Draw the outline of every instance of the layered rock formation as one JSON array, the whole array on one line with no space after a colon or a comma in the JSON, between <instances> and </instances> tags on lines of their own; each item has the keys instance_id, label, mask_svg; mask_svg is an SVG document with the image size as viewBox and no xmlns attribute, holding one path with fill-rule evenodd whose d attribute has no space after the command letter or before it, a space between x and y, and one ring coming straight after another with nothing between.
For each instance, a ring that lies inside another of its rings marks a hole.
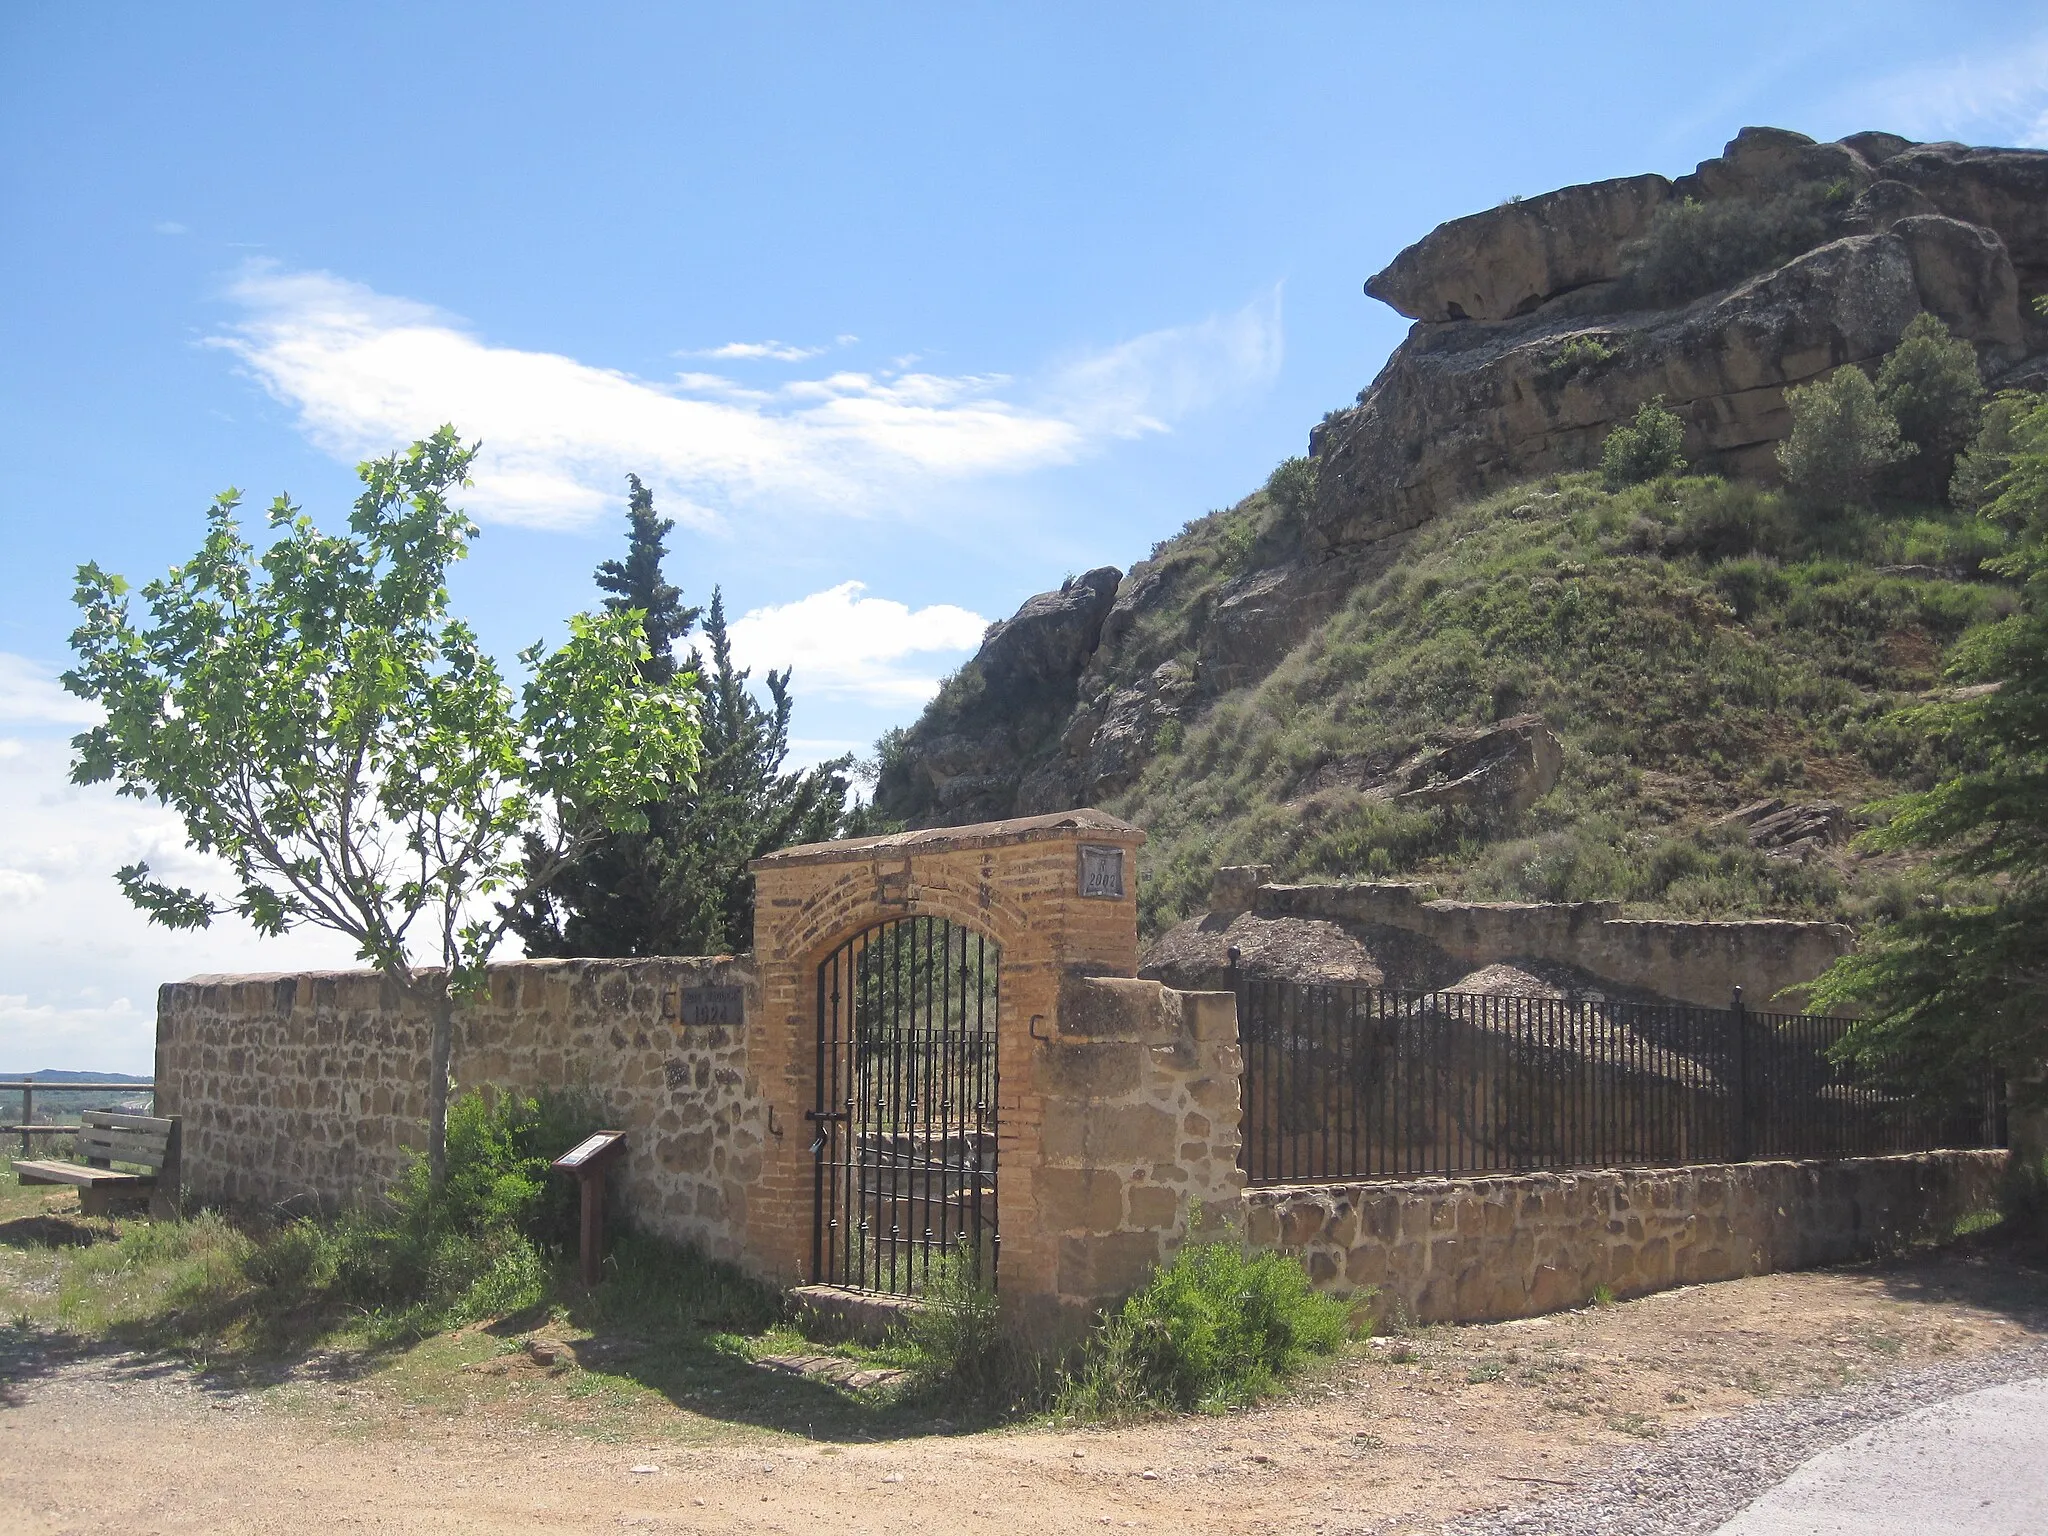
<instances>
[{"instance_id":1,"label":"layered rock formation","mask_svg":"<svg viewBox=\"0 0 2048 1536\"><path fill-rule=\"evenodd\" d=\"M1975 344L1989 385L2048 388L2048 321L2033 306L2048 290L2048 152L1973 148L1864 132L1827 145L1785 130L1750 128L1688 176L1645 175L1572 187L1449 222L1399 254L1365 289L1417 322L1355 406L1329 415L1310 435L1315 494L1283 513L1261 504L1259 526L1220 555L1212 529L1192 529L1125 573L1106 567L1023 605L916 725L889 746L876 796L882 812L917 825L966 822L1109 801L1134 782L1163 736L1219 696L1259 681L1402 549L1406 535L1442 511L1512 481L1592 466L1608 431L1658 395L1686 422L1686 457L1698 467L1769 480L1789 421L1783 393L1846 363L1874 367L1918 313L1930 312ZM1430 789L1426 783L1395 785L1399 763L1352 765L1391 794ZM1556 772L1533 742L1525 755L1536 778Z\"/></svg>"}]
</instances>

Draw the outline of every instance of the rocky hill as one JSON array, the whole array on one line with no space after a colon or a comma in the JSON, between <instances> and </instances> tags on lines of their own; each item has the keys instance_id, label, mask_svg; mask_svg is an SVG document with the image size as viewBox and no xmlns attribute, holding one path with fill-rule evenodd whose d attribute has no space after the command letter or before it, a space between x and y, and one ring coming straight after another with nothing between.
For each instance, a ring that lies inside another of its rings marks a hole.
<instances>
[{"instance_id":1,"label":"rocky hill","mask_svg":"<svg viewBox=\"0 0 2048 1536\"><path fill-rule=\"evenodd\" d=\"M1698 910L1840 912L1863 874L1833 848L1846 830L1840 807L1919 773L1880 721L1898 699L1936 685L1940 650L2002 602L1976 569L1986 532L1937 501L1819 526L1769 489L1789 420L1784 391L1848 363L1873 368L1924 311L1973 344L1990 388L2048 387L2048 153L1913 142L1876 132L1825 145L1786 130L1750 128L1688 176L1647 175L1567 188L1446 223L1400 254L1365 290L1417 321L1355 406L1330 413L1260 492L1187 526L1127 572L1104 567L1032 599L1000 625L913 726L883 741L877 808L917 826L1101 804L1149 827L1145 911L1156 926L1188 909L1218 863L1267 862L1288 876L1426 871L1465 894L1573 895ZM1586 473L1612 428L1659 395L1683 419L1692 477L1613 494ZM1828 831L1785 858L1750 826L1786 811Z\"/></svg>"}]
</instances>

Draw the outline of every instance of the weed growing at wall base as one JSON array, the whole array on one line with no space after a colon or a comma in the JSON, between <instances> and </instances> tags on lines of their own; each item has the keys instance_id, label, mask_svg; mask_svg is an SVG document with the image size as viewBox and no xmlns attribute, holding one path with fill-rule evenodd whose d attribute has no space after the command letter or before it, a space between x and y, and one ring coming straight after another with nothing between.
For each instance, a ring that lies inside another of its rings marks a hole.
<instances>
[{"instance_id":1,"label":"weed growing at wall base","mask_svg":"<svg viewBox=\"0 0 2048 1536\"><path fill-rule=\"evenodd\" d=\"M1191 1241L1096 1332L1081 1365L1060 1394L1057 1412L1077 1418L1115 1419L1164 1410L1214 1412L1269 1396L1314 1356L1334 1353L1344 1341L1351 1326L1351 1304L1314 1290L1302 1265L1291 1256L1269 1250L1255 1251L1224 1241Z\"/></svg>"}]
</instances>

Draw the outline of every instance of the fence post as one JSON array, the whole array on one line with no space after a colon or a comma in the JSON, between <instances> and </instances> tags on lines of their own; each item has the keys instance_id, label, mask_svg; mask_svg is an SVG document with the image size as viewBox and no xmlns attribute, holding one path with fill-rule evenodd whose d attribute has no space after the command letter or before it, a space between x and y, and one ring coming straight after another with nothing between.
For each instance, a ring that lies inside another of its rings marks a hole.
<instances>
[{"instance_id":1,"label":"fence post","mask_svg":"<svg viewBox=\"0 0 2048 1536\"><path fill-rule=\"evenodd\" d=\"M1746 1016L1742 988L1738 985L1733 988L1731 1009L1732 1029L1731 1094L1729 1161L1744 1162L1750 1158L1750 1118Z\"/></svg>"},{"instance_id":2,"label":"fence post","mask_svg":"<svg viewBox=\"0 0 2048 1536\"><path fill-rule=\"evenodd\" d=\"M31 1135L28 1128L34 1123L33 1106L33 1088L25 1081L23 1089L23 1102L20 1140L22 1158L27 1159L31 1154Z\"/></svg>"}]
</instances>

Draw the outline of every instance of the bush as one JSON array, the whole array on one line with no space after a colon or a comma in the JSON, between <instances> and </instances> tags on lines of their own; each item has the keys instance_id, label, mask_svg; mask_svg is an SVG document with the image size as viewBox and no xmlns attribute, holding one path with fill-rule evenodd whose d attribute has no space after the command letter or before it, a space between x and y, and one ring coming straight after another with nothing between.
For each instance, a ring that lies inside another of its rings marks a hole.
<instances>
[{"instance_id":1,"label":"bush","mask_svg":"<svg viewBox=\"0 0 2048 1536\"><path fill-rule=\"evenodd\" d=\"M1868 506L1877 474L1914 450L1901 444L1898 425L1868 377L1854 366L1843 366L1818 383L1788 390L1785 399L1792 416L1792 429L1777 451L1790 490L1815 511L1834 514Z\"/></svg>"},{"instance_id":2,"label":"bush","mask_svg":"<svg viewBox=\"0 0 2048 1536\"><path fill-rule=\"evenodd\" d=\"M1265 487L1270 500L1282 515L1299 523L1305 521L1314 508L1318 481L1318 463L1313 457L1296 456L1284 460L1270 474Z\"/></svg>"},{"instance_id":3,"label":"bush","mask_svg":"<svg viewBox=\"0 0 2048 1536\"><path fill-rule=\"evenodd\" d=\"M1683 471L1686 463L1681 456L1684 433L1683 421L1664 407L1662 395L1642 403L1630 423L1613 429L1604 442L1601 457L1602 476L1607 489L1612 491Z\"/></svg>"},{"instance_id":4,"label":"bush","mask_svg":"<svg viewBox=\"0 0 2048 1536\"><path fill-rule=\"evenodd\" d=\"M1666 552L1695 554L1711 562L1753 555L1782 558L1792 553L1795 540L1793 526L1779 494L1749 484L1715 479L1687 483L1682 489L1677 519L1665 540Z\"/></svg>"},{"instance_id":5,"label":"bush","mask_svg":"<svg viewBox=\"0 0 2048 1536\"><path fill-rule=\"evenodd\" d=\"M1268 1396L1313 1355L1333 1353L1345 1339L1352 1306L1313 1290L1303 1267L1292 1257L1272 1251L1252 1252L1228 1242L1191 1241L1095 1334L1083 1363L1062 1394L1061 1409L1080 1416L1117 1418L1161 1409L1215 1411Z\"/></svg>"},{"instance_id":6,"label":"bush","mask_svg":"<svg viewBox=\"0 0 2048 1536\"><path fill-rule=\"evenodd\" d=\"M1898 466L1898 484L1902 491L1935 500L1947 488L1959 457L1979 425L1984 392L1975 351L1969 342L1952 336L1938 317L1922 312L1909 324L1899 345L1886 357L1876 379L1876 394L1895 419L1901 438L1918 451Z\"/></svg>"},{"instance_id":7,"label":"bush","mask_svg":"<svg viewBox=\"0 0 2048 1536\"><path fill-rule=\"evenodd\" d=\"M2030 411L2039 404L2039 396L2020 391L2004 391L1982 407L1980 420L1967 452L1958 460L1949 488L1951 504L1960 511L1980 511L1998 496L2004 476L2010 471L2014 450L2024 448L2022 424Z\"/></svg>"},{"instance_id":8,"label":"bush","mask_svg":"<svg viewBox=\"0 0 2048 1536\"><path fill-rule=\"evenodd\" d=\"M1638 303L1675 304L1703 295L1775 266L1823 242L1829 229L1821 208L1825 198L1821 188L1803 188L1759 203L1734 199L1705 203L1692 199L1666 204L1655 211L1643 235L1623 247L1631 295Z\"/></svg>"},{"instance_id":9,"label":"bush","mask_svg":"<svg viewBox=\"0 0 2048 1536\"><path fill-rule=\"evenodd\" d=\"M431 1187L423 1160L416 1160L385 1203L346 1214L328 1227L307 1220L261 1246L254 1261L306 1287L383 1316L380 1333L415 1336L533 1305L546 1293L550 1253L572 1240L576 1200L570 1181L550 1173L550 1162L600 1125L597 1107L585 1094L545 1092L535 1095L506 1094L488 1105L476 1092L461 1096L448 1109L448 1181L438 1193Z\"/></svg>"},{"instance_id":10,"label":"bush","mask_svg":"<svg viewBox=\"0 0 2048 1536\"><path fill-rule=\"evenodd\" d=\"M1554 377L1566 377L1594 369L1618 356L1618 349L1600 336L1582 333L1571 337L1547 363L1546 371Z\"/></svg>"},{"instance_id":11,"label":"bush","mask_svg":"<svg viewBox=\"0 0 2048 1536\"><path fill-rule=\"evenodd\" d=\"M1022 1356L1006 1332L996 1294L981 1276L972 1254L963 1244L942 1257L928 1275L920 1306L905 1329L915 1375L925 1389L997 1407L1019 1386Z\"/></svg>"}]
</instances>

